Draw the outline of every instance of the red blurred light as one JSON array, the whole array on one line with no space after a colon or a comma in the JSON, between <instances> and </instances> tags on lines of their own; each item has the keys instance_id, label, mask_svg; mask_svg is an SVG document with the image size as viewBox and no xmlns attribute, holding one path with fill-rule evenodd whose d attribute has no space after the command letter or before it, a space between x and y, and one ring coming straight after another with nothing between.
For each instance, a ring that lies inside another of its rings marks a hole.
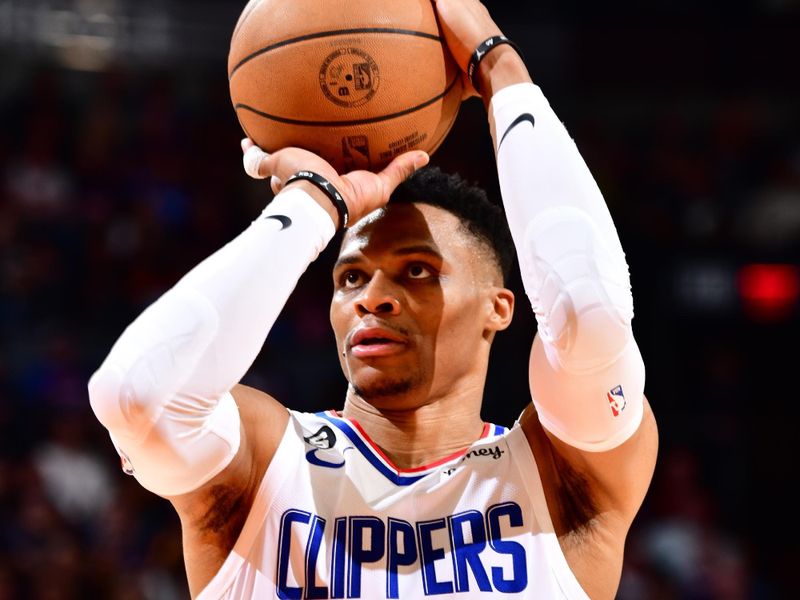
<instances>
[{"instance_id":1,"label":"red blurred light","mask_svg":"<svg viewBox=\"0 0 800 600\"><path fill-rule=\"evenodd\" d=\"M738 277L739 292L746 312L756 320L773 322L783 320L791 316L797 307L800 296L800 266L786 264L750 264L741 268Z\"/></svg>"}]
</instances>

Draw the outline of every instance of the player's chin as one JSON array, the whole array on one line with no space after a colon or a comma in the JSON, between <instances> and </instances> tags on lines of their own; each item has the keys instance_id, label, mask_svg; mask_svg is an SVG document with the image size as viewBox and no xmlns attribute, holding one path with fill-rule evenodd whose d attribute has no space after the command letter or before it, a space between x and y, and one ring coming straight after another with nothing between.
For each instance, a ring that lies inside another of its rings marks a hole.
<instances>
[{"instance_id":1,"label":"player's chin","mask_svg":"<svg viewBox=\"0 0 800 600\"><path fill-rule=\"evenodd\" d=\"M397 400L407 396L414 388L414 384L412 380L386 380L379 382L375 382L361 386L355 384L351 384L357 396L361 398L365 401L377 407L397 407L402 405L397 403Z\"/></svg>"},{"instance_id":2,"label":"player's chin","mask_svg":"<svg viewBox=\"0 0 800 600\"><path fill-rule=\"evenodd\" d=\"M351 370L350 384L357 395L371 403L385 399L406 395L418 386L419 378L412 369L391 369L385 370L366 367L358 369Z\"/></svg>"},{"instance_id":3,"label":"player's chin","mask_svg":"<svg viewBox=\"0 0 800 600\"><path fill-rule=\"evenodd\" d=\"M364 386L376 384L386 381L390 381L410 378L415 370L406 363L382 364L378 361L364 361L352 360L349 364L350 379L352 383Z\"/></svg>"}]
</instances>

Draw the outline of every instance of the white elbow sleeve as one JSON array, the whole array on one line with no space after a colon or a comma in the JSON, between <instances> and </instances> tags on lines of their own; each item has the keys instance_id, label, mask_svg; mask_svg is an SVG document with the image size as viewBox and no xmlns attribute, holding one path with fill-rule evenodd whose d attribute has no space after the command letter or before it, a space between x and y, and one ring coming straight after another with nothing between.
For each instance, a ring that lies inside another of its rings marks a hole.
<instances>
[{"instance_id":1,"label":"white elbow sleeve","mask_svg":"<svg viewBox=\"0 0 800 600\"><path fill-rule=\"evenodd\" d=\"M608 451L622 444L636 432L642 420L644 405L643 395L645 375L644 365L637 345L632 338L614 362L599 371L573 372L559 367L548 354L546 346L537 335L531 353L531 391L540 421L547 430L565 443L585 451L596 452Z\"/></svg>"},{"instance_id":2,"label":"white elbow sleeve","mask_svg":"<svg viewBox=\"0 0 800 600\"><path fill-rule=\"evenodd\" d=\"M544 210L527 226L519 259L523 280L539 326L539 335L560 366L571 371L596 370L614 361L632 337L631 328L633 305L627 265L623 256L610 250L601 238L597 228L585 212L572 207L564 206Z\"/></svg>"},{"instance_id":3,"label":"white elbow sleeve","mask_svg":"<svg viewBox=\"0 0 800 600\"><path fill-rule=\"evenodd\" d=\"M109 430L126 472L135 476L146 489L163 496L179 495L196 489L212 478L228 465L238 450L240 439L238 410L230 394L213 397L189 396L181 391L216 333L218 321L215 309L203 295L193 290L177 288L150 307L131 325L89 382L89 394L92 407L99 420Z\"/></svg>"},{"instance_id":4,"label":"white elbow sleeve","mask_svg":"<svg viewBox=\"0 0 800 600\"><path fill-rule=\"evenodd\" d=\"M492 128L495 138L500 182L509 222L518 252L522 278L539 326L531 357L531 392L543 426L567 444L589 451L605 451L620 445L637 430L643 413L644 365L632 333L633 304L627 263L602 195L572 140L537 86L526 84L502 89L492 100Z\"/></svg>"},{"instance_id":5,"label":"white elbow sleeve","mask_svg":"<svg viewBox=\"0 0 800 600\"><path fill-rule=\"evenodd\" d=\"M545 210L527 229L523 254L520 258L524 279L540 326L531 355L531 392L543 426L564 442L586 451L602 451L612 449L627 440L638 428L643 412L644 365L631 330L633 310L627 265L619 255L608 249L596 227L583 211L568 206Z\"/></svg>"},{"instance_id":6,"label":"white elbow sleeve","mask_svg":"<svg viewBox=\"0 0 800 600\"><path fill-rule=\"evenodd\" d=\"M88 385L91 404L99 420L108 429L127 472L133 474L144 487L162 496L175 496L195 490L216 476L232 461L240 447L240 418L230 391L250 367L302 272L334 235L334 226L326 211L301 189L291 189L280 194L244 232L197 266L136 319L122 335Z\"/></svg>"}]
</instances>

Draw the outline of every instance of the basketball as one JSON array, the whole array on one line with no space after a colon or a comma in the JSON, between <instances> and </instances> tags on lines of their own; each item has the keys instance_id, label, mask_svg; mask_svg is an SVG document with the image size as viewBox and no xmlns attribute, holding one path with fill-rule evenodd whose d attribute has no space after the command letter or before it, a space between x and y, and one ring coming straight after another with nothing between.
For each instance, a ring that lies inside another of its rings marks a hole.
<instances>
[{"instance_id":1,"label":"basketball","mask_svg":"<svg viewBox=\"0 0 800 600\"><path fill-rule=\"evenodd\" d=\"M269 153L290 146L302 147L321 156L342 173L356 169L379 170L402 152L418 149L433 153L445 139L456 118L462 98L461 72L447 50L431 0L251 0L243 10L232 36L228 62L230 94L239 122L247 136Z\"/></svg>"}]
</instances>

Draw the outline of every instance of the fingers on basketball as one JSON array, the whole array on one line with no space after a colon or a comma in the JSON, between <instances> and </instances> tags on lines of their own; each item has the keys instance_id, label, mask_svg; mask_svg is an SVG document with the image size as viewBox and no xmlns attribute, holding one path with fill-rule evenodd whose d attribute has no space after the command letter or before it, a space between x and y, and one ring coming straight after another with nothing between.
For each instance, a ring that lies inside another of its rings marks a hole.
<instances>
[{"instance_id":1,"label":"fingers on basketball","mask_svg":"<svg viewBox=\"0 0 800 600\"><path fill-rule=\"evenodd\" d=\"M321 11L319 0L297 0L281 4L281 10L275 10L276 2L250 2L241 17L231 41L228 69L231 99L244 131L254 142L271 153L287 147L306 148L324 159L339 173L361 170L378 171L403 151L418 148L432 153L444 141L454 122L462 101L461 71L450 54L430 0L382 0L374 2L330 0Z\"/></svg>"}]
</instances>

